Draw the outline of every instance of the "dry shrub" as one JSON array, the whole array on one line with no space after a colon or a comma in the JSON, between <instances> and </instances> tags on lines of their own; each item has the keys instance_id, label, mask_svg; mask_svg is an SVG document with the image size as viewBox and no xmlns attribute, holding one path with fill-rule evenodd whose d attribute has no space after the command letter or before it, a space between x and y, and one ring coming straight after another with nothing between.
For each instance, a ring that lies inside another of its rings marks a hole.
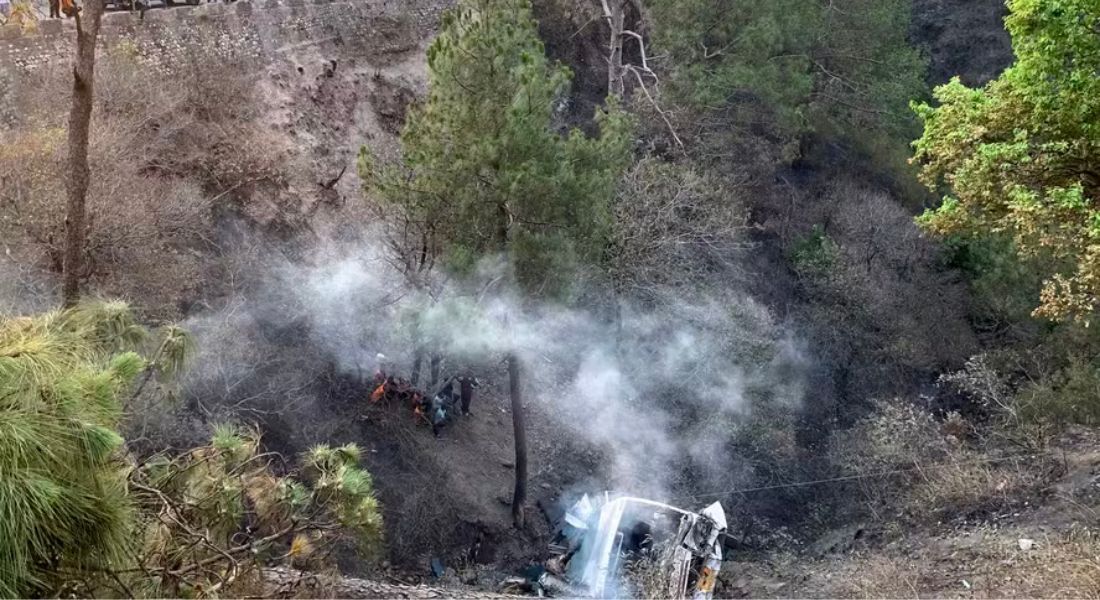
<instances>
[{"instance_id":1,"label":"dry shrub","mask_svg":"<svg viewBox=\"0 0 1100 600\"><path fill-rule=\"evenodd\" d=\"M1001 506L1038 483L1039 473L1030 462L1033 457L999 456L964 438L973 433L973 428L957 413L949 414L945 421L939 421L926 411L903 401L877 402L874 411L850 429L834 435L830 449L830 460L846 474L866 476L855 483L866 498L868 507L876 517L908 516L918 518L954 511L967 512Z\"/></svg>"},{"instance_id":2,"label":"dry shrub","mask_svg":"<svg viewBox=\"0 0 1100 600\"><path fill-rule=\"evenodd\" d=\"M941 370L961 363L975 348L975 339L965 316L966 302L965 289L945 276L938 266L938 248L921 236L909 213L886 193L851 181L833 184L819 204L821 233L836 249L830 266L802 279L817 300L823 321L846 324L837 334L842 342L866 332L865 349L911 368L926 370ZM797 240L805 239L810 233L803 233Z\"/></svg>"},{"instance_id":3,"label":"dry shrub","mask_svg":"<svg viewBox=\"0 0 1100 600\"><path fill-rule=\"evenodd\" d=\"M210 61L211 68L184 70L179 76L165 77L122 46L103 54L97 66L96 99L89 153L91 180L87 205L88 231L84 277L97 293L142 300L141 311L151 318L176 318L179 306L200 296L205 255L216 251L213 201L256 182L273 179L275 160L271 145L258 142L258 127L249 123L257 110L250 77L237 66ZM71 77L67 69L57 68L26 76L17 88L15 127L0 133L0 234L6 254L19 264L35 264L55 274L61 271L65 198L66 118Z\"/></svg>"},{"instance_id":4,"label":"dry shrub","mask_svg":"<svg viewBox=\"0 0 1100 600\"><path fill-rule=\"evenodd\" d=\"M612 276L618 289L634 295L649 295L662 286L698 283L708 275L732 266L735 253L751 247L747 238L748 210L738 201L739 183L681 163L669 163L654 159L643 159L625 174L614 206L616 229L613 241Z\"/></svg>"},{"instance_id":5,"label":"dry shrub","mask_svg":"<svg viewBox=\"0 0 1100 600\"><path fill-rule=\"evenodd\" d=\"M942 552L950 552L956 573L948 574L942 560L933 560L931 556L901 557L891 554L877 554L856 559L849 567L852 577L834 592L837 596L868 598L917 598L940 597L1015 598L1100 598L1100 539L1095 532L1077 528L1036 539L1034 550L1024 551L1018 547L1019 532L1011 532L995 537L983 535L981 544L973 545L965 542L956 546L953 540L945 540Z\"/></svg>"}]
</instances>

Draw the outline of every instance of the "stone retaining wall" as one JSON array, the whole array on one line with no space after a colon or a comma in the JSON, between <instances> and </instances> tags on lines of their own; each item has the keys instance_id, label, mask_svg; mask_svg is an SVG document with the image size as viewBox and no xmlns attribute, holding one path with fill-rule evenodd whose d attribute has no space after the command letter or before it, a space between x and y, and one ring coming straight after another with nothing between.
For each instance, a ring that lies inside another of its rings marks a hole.
<instances>
[{"instance_id":1,"label":"stone retaining wall","mask_svg":"<svg viewBox=\"0 0 1100 600\"><path fill-rule=\"evenodd\" d=\"M141 58L141 63L170 74L173 69L223 61L251 61L259 68L287 52L307 46L326 46L326 55L339 56L351 52L377 60L387 55L415 49L430 33L446 0L239 0L233 3L217 3L152 9L141 12L110 11L104 15L99 41L101 50L133 53ZM13 88L22 77L47 65L67 65L73 60L76 33L73 20L40 20L34 33L22 32L17 25L0 26L0 122L6 121L6 108L10 106Z\"/></svg>"}]
</instances>

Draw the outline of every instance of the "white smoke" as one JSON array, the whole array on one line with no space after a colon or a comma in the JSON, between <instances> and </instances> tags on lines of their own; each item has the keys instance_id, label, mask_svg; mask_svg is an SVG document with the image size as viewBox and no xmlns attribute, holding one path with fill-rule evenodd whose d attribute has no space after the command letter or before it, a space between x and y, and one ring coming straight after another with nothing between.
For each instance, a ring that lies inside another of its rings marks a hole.
<instances>
[{"instance_id":1,"label":"white smoke","mask_svg":"<svg viewBox=\"0 0 1100 600\"><path fill-rule=\"evenodd\" d=\"M671 292L661 301L644 306L624 301L618 308L619 320L558 304L525 302L508 283L506 266L489 260L471 279L434 285L435 298L409 287L379 248L367 246L353 252L320 254L307 266L284 263L273 269L270 284L258 295L278 319L309 324L301 330L311 337L310 347L325 349L347 373L370 373L380 352L402 370L412 363L415 329L427 348L459 363L498 364L505 353L516 353L524 364L524 394L528 403L587 442L602 449L608 460L609 488L656 497L668 496L685 465L706 477L724 477L740 470L728 448L731 429L759 400L795 406L801 401L804 359L798 345L772 320L766 310L746 297L726 291L679 298Z\"/></svg>"}]
</instances>

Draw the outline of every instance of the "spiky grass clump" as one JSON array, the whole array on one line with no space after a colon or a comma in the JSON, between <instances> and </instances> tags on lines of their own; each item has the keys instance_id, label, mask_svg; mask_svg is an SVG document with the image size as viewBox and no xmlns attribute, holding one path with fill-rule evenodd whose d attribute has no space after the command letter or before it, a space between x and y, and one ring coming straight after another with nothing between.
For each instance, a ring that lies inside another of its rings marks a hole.
<instances>
[{"instance_id":1,"label":"spiky grass clump","mask_svg":"<svg viewBox=\"0 0 1100 600\"><path fill-rule=\"evenodd\" d=\"M120 398L144 367L144 360L129 350L142 340L144 332L134 321L125 304L96 302L28 318L0 319L0 596L11 597L50 593L60 571L119 563L127 546L133 520L119 453L123 440L116 431L120 414Z\"/></svg>"}]
</instances>

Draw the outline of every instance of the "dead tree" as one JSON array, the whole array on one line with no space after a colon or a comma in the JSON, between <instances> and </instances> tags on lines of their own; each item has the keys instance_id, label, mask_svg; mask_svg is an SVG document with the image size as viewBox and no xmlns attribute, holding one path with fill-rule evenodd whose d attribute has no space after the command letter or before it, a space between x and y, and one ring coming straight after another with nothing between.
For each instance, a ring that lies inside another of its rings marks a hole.
<instances>
[{"instance_id":1,"label":"dead tree","mask_svg":"<svg viewBox=\"0 0 1100 600\"><path fill-rule=\"evenodd\" d=\"M604 16L608 22L610 33L608 53L608 95L621 98L625 92L623 63L622 61L624 24L625 20L625 13L622 3L616 0L611 0L615 5L609 4L609 0L601 0Z\"/></svg>"},{"instance_id":2,"label":"dead tree","mask_svg":"<svg viewBox=\"0 0 1100 600\"><path fill-rule=\"evenodd\" d=\"M86 234L85 215L86 198L90 179L90 171L88 163L88 151L93 102L95 52L101 18L105 8L105 0L87 0L75 16L77 36L76 56L73 71L74 79L68 133L68 154L67 203L65 226L66 239L63 262L63 302L66 307L76 305L80 295L80 280L84 270L83 261Z\"/></svg>"},{"instance_id":3,"label":"dead tree","mask_svg":"<svg viewBox=\"0 0 1100 600\"><path fill-rule=\"evenodd\" d=\"M650 67L644 36L637 31L626 29L626 5L633 7L640 22L644 19L644 11L640 0L600 0L603 16L609 26L608 67L608 95L623 99L626 94L625 76L628 72L633 75L638 87L666 126L671 136L682 150L684 145L667 113L661 108L656 98L645 83L648 78L655 84L659 82L658 76ZM640 65L623 63L623 38L632 38L639 46Z\"/></svg>"},{"instance_id":4,"label":"dead tree","mask_svg":"<svg viewBox=\"0 0 1100 600\"><path fill-rule=\"evenodd\" d=\"M509 392L512 412L515 452L515 484L512 505L512 513L514 526L518 529L522 529L525 525L525 506L527 491L527 453L525 415L522 402L521 379L521 366L519 357L514 353L510 353L507 358L509 378Z\"/></svg>"}]
</instances>

